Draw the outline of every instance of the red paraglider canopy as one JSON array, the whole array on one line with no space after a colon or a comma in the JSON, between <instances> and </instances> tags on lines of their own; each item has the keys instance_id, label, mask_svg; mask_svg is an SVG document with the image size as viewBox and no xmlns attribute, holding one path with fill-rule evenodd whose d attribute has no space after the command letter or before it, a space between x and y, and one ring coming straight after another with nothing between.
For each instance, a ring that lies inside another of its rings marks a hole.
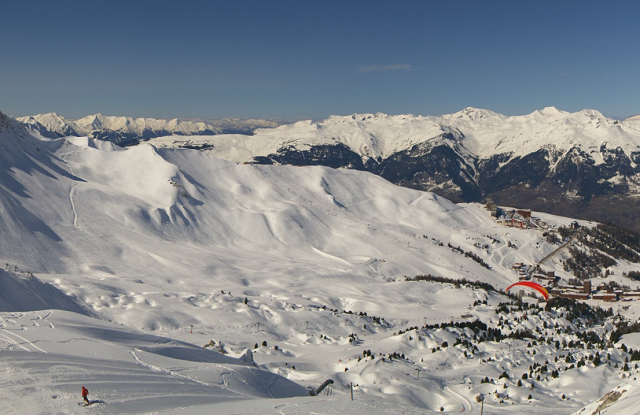
<instances>
[{"instance_id":1,"label":"red paraglider canopy","mask_svg":"<svg viewBox=\"0 0 640 415\"><path fill-rule=\"evenodd\" d=\"M506 290L507 291L513 287L516 286L524 286L535 289L536 290L542 294L546 301L550 297L548 292L544 287L537 283L529 281L520 281L509 286Z\"/></svg>"}]
</instances>

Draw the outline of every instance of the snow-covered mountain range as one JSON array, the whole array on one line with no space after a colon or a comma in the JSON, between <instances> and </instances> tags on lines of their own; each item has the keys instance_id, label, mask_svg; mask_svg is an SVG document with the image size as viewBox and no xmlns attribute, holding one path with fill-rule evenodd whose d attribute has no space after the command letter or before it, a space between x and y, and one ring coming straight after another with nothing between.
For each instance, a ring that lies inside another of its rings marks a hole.
<instances>
[{"instance_id":1,"label":"snow-covered mountain range","mask_svg":"<svg viewBox=\"0 0 640 415\"><path fill-rule=\"evenodd\" d=\"M17 118L32 132L46 138L57 138L67 136L84 136L112 141L119 144L131 144L157 137L171 135L189 136L194 135L212 135L226 133L235 133L248 134L257 128L276 127L278 123L268 120L244 120L229 118L214 121L200 120L187 120L175 119L167 120L151 118L138 118L119 116L106 116L102 114L91 115L77 120L68 119L53 113Z\"/></svg>"},{"instance_id":2,"label":"snow-covered mountain range","mask_svg":"<svg viewBox=\"0 0 640 415\"><path fill-rule=\"evenodd\" d=\"M103 116L99 114L73 121L51 114L20 118L32 131L45 137L86 136L130 145L151 139L156 147L177 147L209 150L217 157L236 162L263 164L320 165L337 168L342 167L373 172L398 185L437 193L454 201L480 201L491 198L500 203L526 207L588 219L613 221L632 227L640 227L637 200L640 193L640 120L636 116L622 121L608 118L593 109L571 113L548 107L527 115L509 117L486 110L468 108L453 114L430 116L371 114L356 114L349 116L333 116L321 121L305 121L279 126L273 122L258 120L183 121Z\"/></svg>"},{"instance_id":3,"label":"snow-covered mountain range","mask_svg":"<svg viewBox=\"0 0 640 415\"><path fill-rule=\"evenodd\" d=\"M468 108L457 113L439 116L360 114L348 116L334 116L319 122L305 121L272 129L260 129L251 136L227 135L212 137L163 137L153 142L159 146L204 145L218 157L234 161L264 164L321 165L370 171L402 186L431 191L455 201L480 201L490 197L499 203L521 206L578 217L614 221L633 227L640 226L640 218L637 214L637 197L640 193L640 121L635 117L622 121L608 118L593 109L572 113L549 107L526 115L509 117L486 110Z\"/></svg>"},{"instance_id":4,"label":"snow-covered mountain range","mask_svg":"<svg viewBox=\"0 0 640 415\"><path fill-rule=\"evenodd\" d=\"M547 308L528 297L522 305L499 291L518 279L515 263L535 264L560 248L543 230L506 228L498 224L481 204L455 204L437 194L398 186L369 172L350 169L244 164L217 158L215 152L225 141L216 142L213 152L171 147L165 138L124 149L109 141L86 137L46 138L32 136L23 124L0 114L0 300L0 369L4 375L0 396L10 413L80 413L88 409L78 407L80 385L90 388L94 413L259 413L398 414L479 412L478 395L485 394L485 413L571 414L638 376L637 368L622 368L640 343L633 333L612 338L622 319L611 313L593 314L586 305L577 312L566 304ZM638 285L624 274L640 271L640 264L617 258L595 282ZM605 303L591 299L590 306L611 307L634 322L640 315L636 302ZM566 281L574 276L565 265L571 257L561 252L543 264ZM574 219L533 212L551 228L571 224ZM307 396L330 378L332 395ZM428 275L465 283L409 280L417 275ZM266 129L246 139L261 138ZM593 363L597 351L601 362Z\"/></svg>"}]
</instances>

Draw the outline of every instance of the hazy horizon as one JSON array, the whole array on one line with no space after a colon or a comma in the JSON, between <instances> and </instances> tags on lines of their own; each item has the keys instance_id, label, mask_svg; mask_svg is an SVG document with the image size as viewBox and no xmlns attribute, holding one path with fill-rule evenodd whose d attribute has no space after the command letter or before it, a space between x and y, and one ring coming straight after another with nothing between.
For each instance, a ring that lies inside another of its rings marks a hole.
<instances>
[{"instance_id":1,"label":"hazy horizon","mask_svg":"<svg viewBox=\"0 0 640 415\"><path fill-rule=\"evenodd\" d=\"M573 113L589 107L617 119L640 113L640 86L636 80L640 62L633 40L640 35L635 17L640 13L640 3L627 1L604 4L597 2L456 2L412 1L399 3L326 1L320 5L301 2L141 1L52 2L33 0L26 13L24 4L7 2L0 17L0 33L4 40L0 84L0 111L16 116L55 112L71 119L97 113L155 118L219 118L320 119L337 114L373 113L435 115L452 113L471 106L509 115L522 115L551 105Z\"/></svg>"}]
</instances>

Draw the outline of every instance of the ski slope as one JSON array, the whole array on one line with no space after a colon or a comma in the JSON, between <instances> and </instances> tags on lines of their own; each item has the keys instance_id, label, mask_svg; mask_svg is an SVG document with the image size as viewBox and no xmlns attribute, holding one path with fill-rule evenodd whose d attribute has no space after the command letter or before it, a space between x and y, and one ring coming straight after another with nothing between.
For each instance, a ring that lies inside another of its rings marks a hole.
<instances>
[{"instance_id":1,"label":"ski slope","mask_svg":"<svg viewBox=\"0 0 640 415\"><path fill-rule=\"evenodd\" d=\"M279 398L309 395L305 388L267 371L257 369L238 359L231 358L190 344L127 329L121 326L63 311L44 310L18 313L3 313L0 319L0 367L3 373L2 389L3 413L40 413L44 410L54 413L81 413L87 409L78 408L80 386L85 386L90 390L91 411L113 414L126 413L144 413L231 401L236 402L256 398Z\"/></svg>"}]
</instances>

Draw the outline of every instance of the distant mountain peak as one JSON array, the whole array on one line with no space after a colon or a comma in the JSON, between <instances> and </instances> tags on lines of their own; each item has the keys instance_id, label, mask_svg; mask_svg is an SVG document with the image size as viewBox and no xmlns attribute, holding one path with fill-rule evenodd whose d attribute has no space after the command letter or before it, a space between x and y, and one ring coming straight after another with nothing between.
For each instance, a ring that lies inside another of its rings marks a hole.
<instances>
[{"instance_id":1,"label":"distant mountain peak","mask_svg":"<svg viewBox=\"0 0 640 415\"><path fill-rule=\"evenodd\" d=\"M600 111L591 109L585 109L581 111L580 112L580 113L594 119L609 119L609 118L602 114Z\"/></svg>"},{"instance_id":2,"label":"distant mountain peak","mask_svg":"<svg viewBox=\"0 0 640 415\"><path fill-rule=\"evenodd\" d=\"M494 112L489 110L476 108L472 107L467 107L462 110L452 114L447 115L443 115L442 117L452 119L464 119L472 121L479 121L492 118L503 118L506 116Z\"/></svg>"},{"instance_id":3,"label":"distant mountain peak","mask_svg":"<svg viewBox=\"0 0 640 415\"><path fill-rule=\"evenodd\" d=\"M549 106L545 107L540 111L542 114L549 115L557 115L566 114L566 112L560 110L554 106Z\"/></svg>"}]
</instances>

